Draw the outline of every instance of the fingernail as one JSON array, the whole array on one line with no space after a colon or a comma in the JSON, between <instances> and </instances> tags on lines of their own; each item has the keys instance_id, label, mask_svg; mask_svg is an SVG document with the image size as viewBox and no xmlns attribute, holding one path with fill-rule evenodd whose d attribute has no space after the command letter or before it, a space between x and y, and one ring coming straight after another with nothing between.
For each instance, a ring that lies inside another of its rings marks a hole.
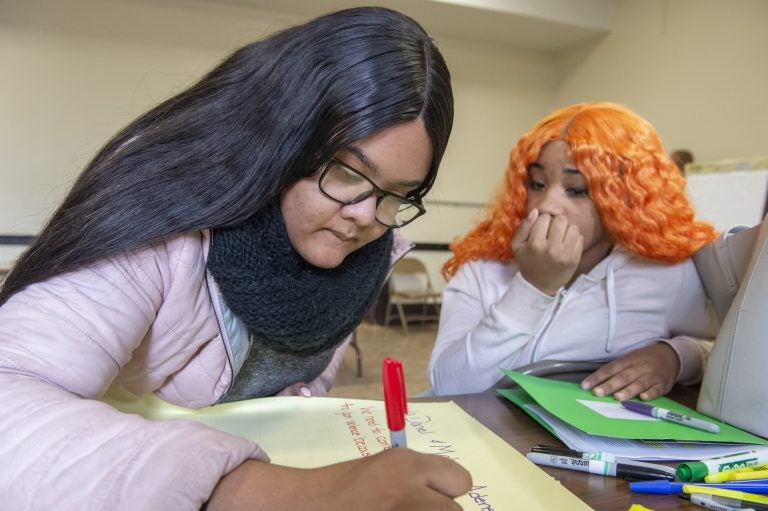
<instances>
[{"instance_id":1,"label":"fingernail","mask_svg":"<svg viewBox=\"0 0 768 511\"><path fill-rule=\"evenodd\" d=\"M622 393L618 393L614 395L615 399L622 401L626 399L626 395Z\"/></svg>"},{"instance_id":2,"label":"fingernail","mask_svg":"<svg viewBox=\"0 0 768 511\"><path fill-rule=\"evenodd\" d=\"M596 396L602 396L606 393L605 392L602 388L597 388L593 390L593 391Z\"/></svg>"},{"instance_id":3,"label":"fingernail","mask_svg":"<svg viewBox=\"0 0 768 511\"><path fill-rule=\"evenodd\" d=\"M311 397L312 395L311 390L307 387L301 387L300 390L301 395L305 396L306 397Z\"/></svg>"},{"instance_id":4,"label":"fingernail","mask_svg":"<svg viewBox=\"0 0 768 511\"><path fill-rule=\"evenodd\" d=\"M588 390L590 388L590 384L587 382L582 382L580 385L583 390Z\"/></svg>"},{"instance_id":5,"label":"fingernail","mask_svg":"<svg viewBox=\"0 0 768 511\"><path fill-rule=\"evenodd\" d=\"M529 212L529 213L527 217L528 220L532 220L536 217L537 213L538 213L536 207Z\"/></svg>"}]
</instances>

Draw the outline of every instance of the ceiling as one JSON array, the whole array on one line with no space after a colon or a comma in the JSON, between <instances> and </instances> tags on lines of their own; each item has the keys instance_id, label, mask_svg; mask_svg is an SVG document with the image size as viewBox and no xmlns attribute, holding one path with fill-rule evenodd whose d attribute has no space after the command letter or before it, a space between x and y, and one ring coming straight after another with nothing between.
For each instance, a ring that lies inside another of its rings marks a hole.
<instances>
[{"instance_id":1,"label":"ceiling","mask_svg":"<svg viewBox=\"0 0 768 511\"><path fill-rule=\"evenodd\" d=\"M555 52L605 35L611 31L617 0L381 0L373 2L354 0L218 0L296 16L312 17L334 10L356 6L374 4L396 9L414 17L435 37L441 36L504 47L515 47L546 52Z\"/></svg>"}]
</instances>

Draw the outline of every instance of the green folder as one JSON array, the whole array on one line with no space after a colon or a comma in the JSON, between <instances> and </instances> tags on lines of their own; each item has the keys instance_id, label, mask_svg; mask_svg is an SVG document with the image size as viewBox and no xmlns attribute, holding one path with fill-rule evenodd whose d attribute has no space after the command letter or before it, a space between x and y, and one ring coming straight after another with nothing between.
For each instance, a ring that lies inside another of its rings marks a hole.
<instances>
[{"instance_id":1,"label":"green folder","mask_svg":"<svg viewBox=\"0 0 768 511\"><path fill-rule=\"evenodd\" d=\"M508 370L503 370L506 375L521 387L524 392L518 389L500 389L496 391L525 410L525 405L534 401L561 420L580 430L590 434L625 439L692 441L731 443L744 443L768 445L768 440L751 434L702 414L665 397L657 398L646 403L711 422L720 426L720 433L711 433L667 421L632 420L605 417L580 401L594 401L618 404L615 398L594 396L590 391L584 390L576 383L537 377ZM540 423L545 424L533 414L530 415ZM545 426L551 433L551 427Z\"/></svg>"}]
</instances>

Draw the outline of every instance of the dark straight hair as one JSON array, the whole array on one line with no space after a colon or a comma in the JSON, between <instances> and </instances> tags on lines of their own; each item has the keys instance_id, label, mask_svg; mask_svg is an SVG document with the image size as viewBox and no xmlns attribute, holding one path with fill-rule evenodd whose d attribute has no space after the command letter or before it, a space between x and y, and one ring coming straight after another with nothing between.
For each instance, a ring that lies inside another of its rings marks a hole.
<instances>
[{"instance_id":1,"label":"dark straight hair","mask_svg":"<svg viewBox=\"0 0 768 511\"><path fill-rule=\"evenodd\" d=\"M448 68L432 40L419 24L401 13L383 8L353 8L332 13L283 31L239 49L191 87L145 113L112 138L89 163L33 244L22 254L0 290L0 304L26 286L181 232L236 225L256 214L294 182L315 172L338 150L382 128L422 117L433 146L432 164L426 180L411 196L419 201L432 186L451 131L453 119L453 99Z\"/></svg>"}]
</instances>

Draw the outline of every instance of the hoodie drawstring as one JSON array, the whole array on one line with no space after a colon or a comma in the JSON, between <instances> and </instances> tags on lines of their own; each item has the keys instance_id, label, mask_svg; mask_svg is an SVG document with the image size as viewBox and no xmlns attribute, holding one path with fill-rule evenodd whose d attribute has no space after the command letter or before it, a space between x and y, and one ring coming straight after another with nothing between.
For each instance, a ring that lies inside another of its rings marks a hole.
<instances>
[{"instance_id":1,"label":"hoodie drawstring","mask_svg":"<svg viewBox=\"0 0 768 511\"><path fill-rule=\"evenodd\" d=\"M605 351L609 354L612 350L612 346L616 328L617 316L616 296L614 271L612 259L610 260L606 271L606 290L608 310L608 332L605 347Z\"/></svg>"}]
</instances>

